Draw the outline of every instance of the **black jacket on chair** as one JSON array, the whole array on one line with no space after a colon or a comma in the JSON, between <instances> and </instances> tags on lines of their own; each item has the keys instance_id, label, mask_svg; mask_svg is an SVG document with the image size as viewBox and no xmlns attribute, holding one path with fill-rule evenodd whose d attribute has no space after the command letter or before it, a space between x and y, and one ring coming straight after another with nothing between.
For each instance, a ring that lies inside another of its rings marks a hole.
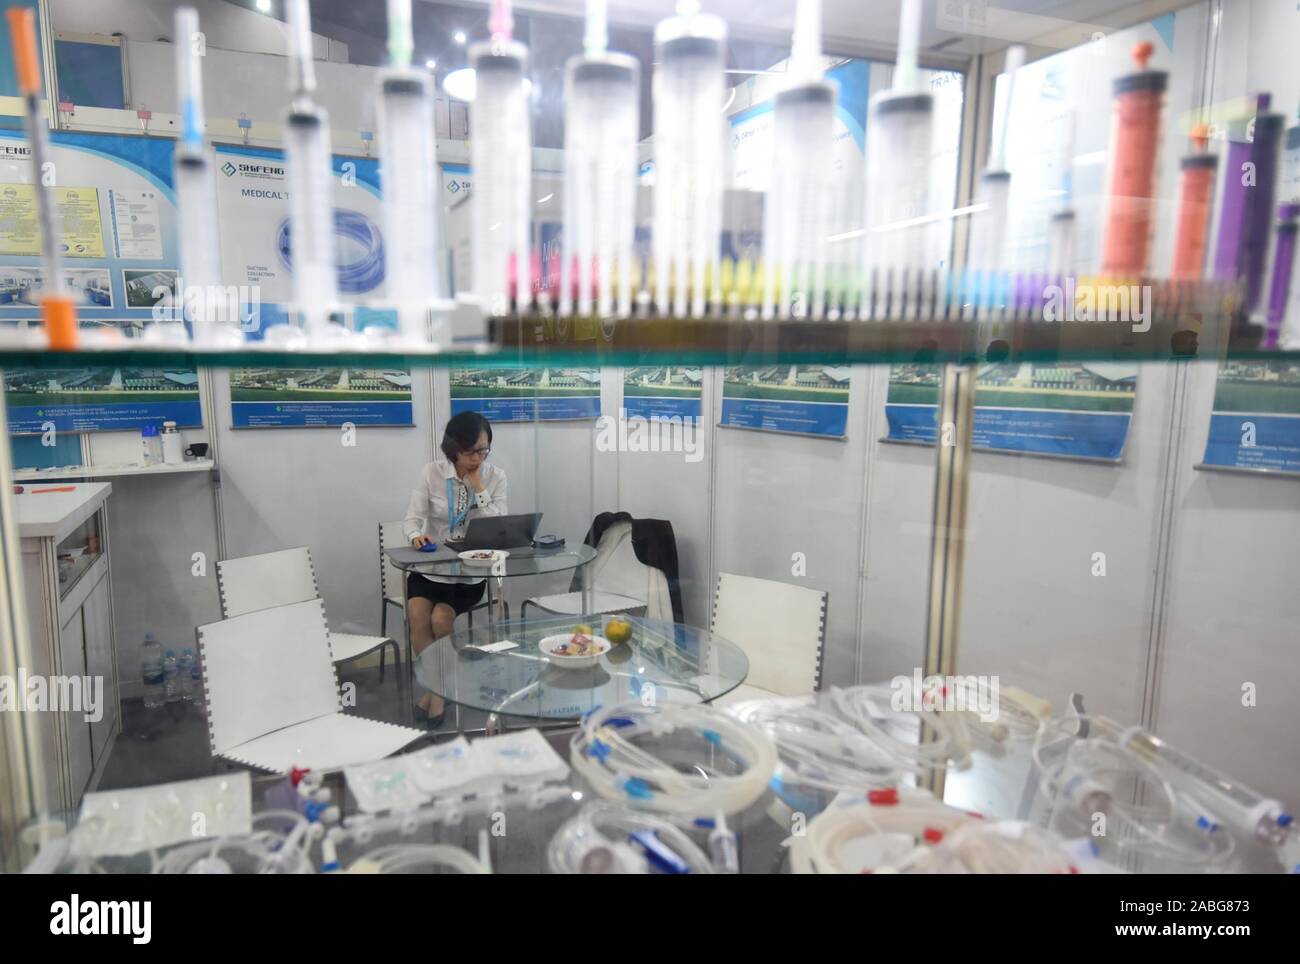
<instances>
[{"instance_id":1,"label":"black jacket on chair","mask_svg":"<svg viewBox=\"0 0 1300 964\"><path fill-rule=\"evenodd\" d=\"M596 547L607 528L619 522L630 522L632 526L632 539L635 556L642 564L662 571L667 579L674 623L685 623L679 583L678 562L674 531L670 521L651 519L634 519L628 512L603 512L596 516L584 540L586 545ZM570 587L570 592L581 591L581 571L576 571Z\"/></svg>"}]
</instances>

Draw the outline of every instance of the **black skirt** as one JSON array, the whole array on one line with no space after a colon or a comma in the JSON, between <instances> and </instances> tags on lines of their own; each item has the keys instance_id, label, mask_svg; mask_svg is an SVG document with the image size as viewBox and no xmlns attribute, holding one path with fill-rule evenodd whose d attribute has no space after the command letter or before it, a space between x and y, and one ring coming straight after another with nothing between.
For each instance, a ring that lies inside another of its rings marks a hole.
<instances>
[{"instance_id":1,"label":"black skirt","mask_svg":"<svg viewBox=\"0 0 1300 964\"><path fill-rule=\"evenodd\" d=\"M430 600L434 605L442 603L453 607L457 615L465 613L476 606L484 596L486 585L484 581L474 584L448 583L433 582L416 573L407 573L407 598L422 598Z\"/></svg>"}]
</instances>

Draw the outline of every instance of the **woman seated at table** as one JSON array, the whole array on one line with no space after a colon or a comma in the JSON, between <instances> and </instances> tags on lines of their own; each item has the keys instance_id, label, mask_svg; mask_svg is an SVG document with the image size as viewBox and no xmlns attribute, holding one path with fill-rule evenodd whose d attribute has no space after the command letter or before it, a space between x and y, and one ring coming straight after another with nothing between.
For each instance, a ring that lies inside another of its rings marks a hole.
<instances>
[{"instance_id":1,"label":"woman seated at table","mask_svg":"<svg viewBox=\"0 0 1300 964\"><path fill-rule=\"evenodd\" d=\"M403 531L410 544L417 548L427 544L462 538L470 520L480 515L507 515L507 487L505 471L486 462L492 442L492 428L487 418L476 412L464 412L448 420L441 445L443 457L426 466L410 498ZM475 607L484 595L485 585L481 579L474 583L452 582L438 577L407 573L408 616L413 650L417 655L436 640L452 633L455 617ZM426 691L415 709L416 718L430 727L439 726L446 712L444 699Z\"/></svg>"}]
</instances>

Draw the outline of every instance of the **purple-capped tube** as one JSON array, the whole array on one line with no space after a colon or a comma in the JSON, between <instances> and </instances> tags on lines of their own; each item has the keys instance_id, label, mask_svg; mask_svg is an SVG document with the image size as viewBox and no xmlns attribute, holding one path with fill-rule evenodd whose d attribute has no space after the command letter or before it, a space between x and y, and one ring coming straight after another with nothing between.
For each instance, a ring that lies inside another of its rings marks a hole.
<instances>
[{"instance_id":1,"label":"purple-capped tube","mask_svg":"<svg viewBox=\"0 0 1300 964\"><path fill-rule=\"evenodd\" d=\"M1297 234L1300 217L1300 201L1278 205L1274 264L1267 314L1268 326L1264 347L1276 347L1286 314L1294 265Z\"/></svg>"}]
</instances>

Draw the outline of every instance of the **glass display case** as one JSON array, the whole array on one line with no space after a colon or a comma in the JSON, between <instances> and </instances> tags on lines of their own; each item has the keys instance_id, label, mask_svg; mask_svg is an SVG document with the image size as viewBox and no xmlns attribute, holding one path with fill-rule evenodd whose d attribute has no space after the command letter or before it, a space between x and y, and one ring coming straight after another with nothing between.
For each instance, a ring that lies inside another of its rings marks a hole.
<instances>
[{"instance_id":1,"label":"glass display case","mask_svg":"<svg viewBox=\"0 0 1300 964\"><path fill-rule=\"evenodd\" d=\"M1300 759L1288 683L1300 673L1294 576L1300 547L1300 284L1290 284L1300 168L1295 12L1262 0L1126 8L1058 3L1034 17L972 4L893 3L877 24L849 2L788 5L773 23L739 3L614 5L584 25L584 4L416 4L409 37L381 3L197 4L197 22L95 3L34 2L46 99L0 89L0 192L14 191L0 254L0 360L10 444L2 449L0 696L46 712L0 713L0 868L70 871L783 872L1289 872L1300 867ZM48 203L64 236L58 296L74 304L71 328L50 307L37 228ZM42 183L22 126L34 104L58 180ZM79 103L91 69L117 71L124 104ZM120 34L111 58L58 37ZM407 107L431 154L393 134ZM290 205L291 192L318 192L323 219ZM72 700L35 708L29 679ZM672 129L682 112L712 145L707 150ZM200 844L181 816L197 810L213 822ZM390 161L407 211L388 208ZM691 96L720 82L717 105Z\"/></svg>"}]
</instances>

